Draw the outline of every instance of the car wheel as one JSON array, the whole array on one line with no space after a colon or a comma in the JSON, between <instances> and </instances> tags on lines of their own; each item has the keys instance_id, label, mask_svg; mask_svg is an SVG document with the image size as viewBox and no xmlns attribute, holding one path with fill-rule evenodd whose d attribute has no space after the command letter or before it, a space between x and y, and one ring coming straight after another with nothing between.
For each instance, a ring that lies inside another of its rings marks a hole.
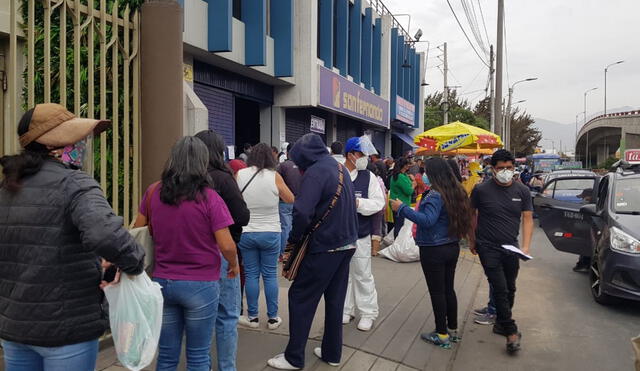
<instances>
[{"instance_id":1,"label":"car wheel","mask_svg":"<svg viewBox=\"0 0 640 371\"><path fill-rule=\"evenodd\" d=\"M598 257L597 250L594 249L591 260L590 273L590 278L591 292L593 297L596 302L602 305L610 305L616 303L617 299L607 294L602 291L601 279L601 275L599 261Z\"/></svg>"}]
</instances>

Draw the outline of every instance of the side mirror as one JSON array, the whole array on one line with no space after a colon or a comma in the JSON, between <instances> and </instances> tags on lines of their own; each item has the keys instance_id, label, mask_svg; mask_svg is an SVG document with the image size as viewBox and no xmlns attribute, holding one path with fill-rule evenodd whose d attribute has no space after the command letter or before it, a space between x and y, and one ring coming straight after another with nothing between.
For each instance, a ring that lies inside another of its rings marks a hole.
<instances>
[{"instance_id":1,"label":"side mirror","mask_svg":"<svg viewBox=\"0 0 640 371\"><path fill-rule=\"evenodd\" d=\"M587 215L592 216L600 216L598 212L597 213L596 205L594 204L588 204L586 205L585 205L580 208L580 212Z\"/></svg>"}]
</instances>

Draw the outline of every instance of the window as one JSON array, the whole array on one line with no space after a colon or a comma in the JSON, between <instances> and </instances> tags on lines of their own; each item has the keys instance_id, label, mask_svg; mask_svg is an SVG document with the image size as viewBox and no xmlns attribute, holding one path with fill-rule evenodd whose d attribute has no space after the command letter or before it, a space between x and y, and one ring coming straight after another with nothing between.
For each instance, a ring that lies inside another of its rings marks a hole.
<instances>
[{"instance_id":1,"label":"window","mask_svg":"<svg viewBox=\"0 0 640 371\"><path fill-rule=\"evenodd\" d=\"M601 181L598 188L598 196L597 209L600 210L604 209L606 205L606 201L608 192L609 179L610 178L606 177L601 180Z\"/></svg>"},{"instance_id":2,"label":"window","mask_svg":"<svg viewBox=\"0 0 640 371\"><path fill-rule=\"evenodd\" d=\"M621 214L640 213L640 178L633 178L619 179L615 186L615 201L614 205L616 213Z\"/></svg>"},{"instance_id":3,"label":"window","mask_svg":"<svg viewBox=\"0 0 640 371\"><path fill-rule=\"evenodd\" d=\"M242 14L241 9L242 11L241 2L243 0L233 0L233 9L232 13L233 17L239 20L243 19L242 18Z\"/></svg>"},{"instance_id":4,"label":"window","mask_svg":"<svg viewBox=\"0 0 640 371\"><path fill-rule=\"evenodd\" d=\"M556 181L552 199L568 202L584 204L592 203L595 183L595 179L562 179Z\"/></svg>"}]
</instances>

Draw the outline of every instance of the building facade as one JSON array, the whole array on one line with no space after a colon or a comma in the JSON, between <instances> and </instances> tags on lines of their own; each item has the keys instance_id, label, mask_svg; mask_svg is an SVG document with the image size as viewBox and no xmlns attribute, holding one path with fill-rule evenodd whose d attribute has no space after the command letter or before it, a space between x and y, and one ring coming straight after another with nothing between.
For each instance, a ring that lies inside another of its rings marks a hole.
<instances>
[{"instance_id":1,"label":"building facade","mask_svg":"<svg viewBox=\"0 0 640 371\"><path fill-rule=\"evenodd\" d=\"M306 133L315 132L322 136L328 145L335 140L346 141L348 137L369 134L380 152L386 155L399 155L411 149L411 137L423 128L423 90L425 55L416 51L415 42L380 0L181 0L184 12L185 126L187 133L209 127L224 136L231 156L237 155L245 143L265 142L279 147L285 143L292 143Z\"/></svg>"}]
</instances>

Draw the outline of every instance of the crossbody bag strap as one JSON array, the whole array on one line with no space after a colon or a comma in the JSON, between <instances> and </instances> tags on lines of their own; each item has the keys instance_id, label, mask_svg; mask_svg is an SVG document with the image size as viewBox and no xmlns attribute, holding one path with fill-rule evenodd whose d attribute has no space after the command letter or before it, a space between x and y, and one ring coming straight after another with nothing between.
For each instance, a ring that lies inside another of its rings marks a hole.
<instances>
[{"instance_id":1,"label":"crossbody bag strap","mask_svg":"<svg viewBox=\"0 0 640 371\"><path fill-rule=\"evenodd\" d=\"M241 193L242 195L247 188L252 182L254 179L262 169L258 170L257 170L241 190Z\"/></svg>"},{"instance_id":2,"label":"crossbody bag strap","mask_svg":"<svg viewBox=\"0 0 640 371\"><path fill-rule=\"evenodd\" d=\"M310 231L309 235L310 234L314 233L321 225L326 219L329 215L332 210L335 206L342 193L344 186L344 178L343 165L338 162L338 186L335 194L334 195L328 208L324 214L313 227Z\"/></svg>"},{"instance_id":3,"label":"crossbody bag strap","mask_svg":"<svg viewBox=\"0 0 640 371\"><path fill-rule=\"evenodd\" d=\"M150 235L153 236L151 221L151 201L154 194L156 190L160 184L160 181L158 181L153 184L147 197L145 201L146 202L147 220L147 225L149 232Z\"/></svg>"}]
</instances>

